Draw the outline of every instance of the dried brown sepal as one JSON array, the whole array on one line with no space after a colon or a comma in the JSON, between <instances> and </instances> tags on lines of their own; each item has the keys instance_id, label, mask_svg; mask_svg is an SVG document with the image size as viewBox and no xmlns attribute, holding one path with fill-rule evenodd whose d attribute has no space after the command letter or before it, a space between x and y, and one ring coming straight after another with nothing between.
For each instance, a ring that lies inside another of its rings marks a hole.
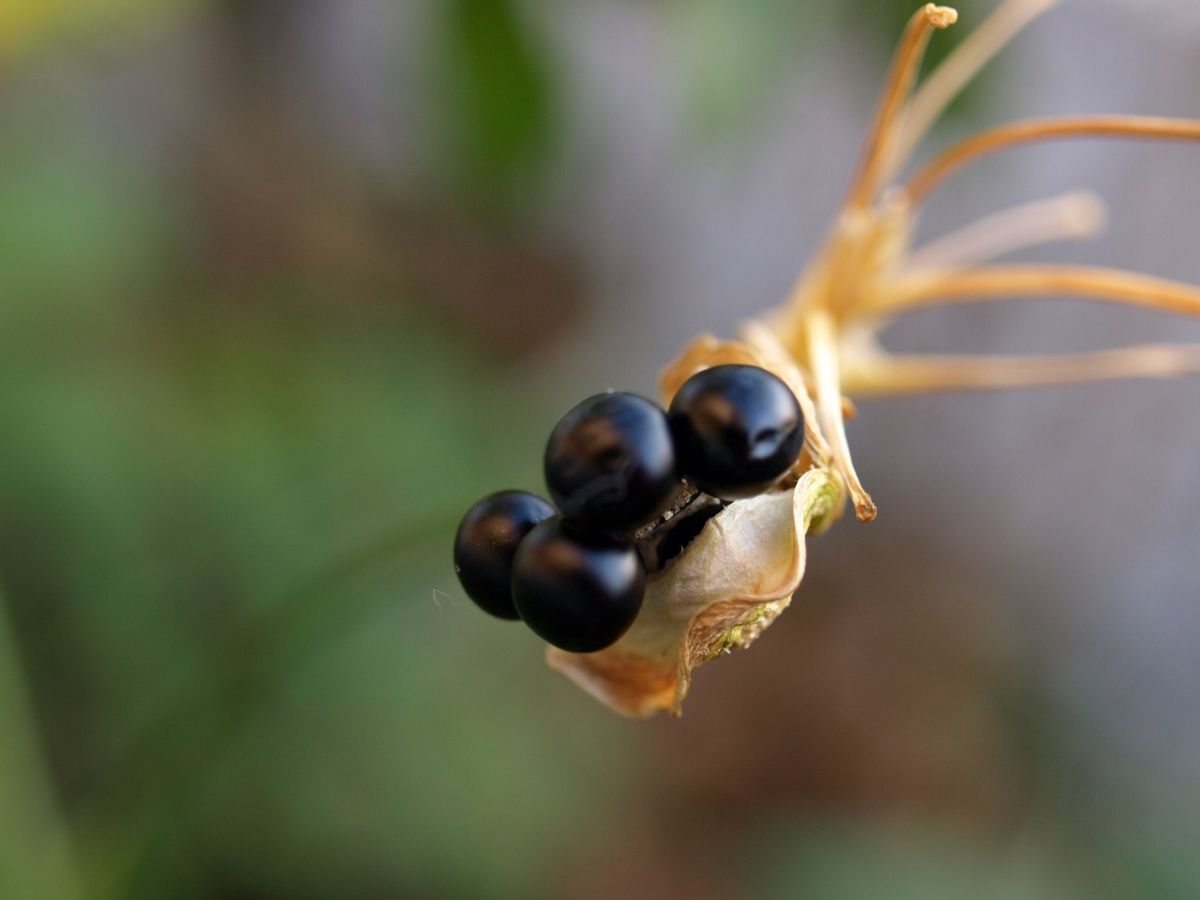
<instances>
[{"instance_id":1,"label":"dried brown sepal","mask_svg":"<svg viewBox=\"0 0 1200 900\"><path fill-rule=\"evenodd\" d=\"M723 341L710 334L701 334L690 342L677 359L663 369L659 377L659 390L663 404L668 406L681 386L692 376L706 369L720 365L742 365L765 366L763 357L746 343L735 341Z\"/></svg>"},{"instance_id":2,"label":"dried brown sepal","mask_svg":"<svg viewBox=\"0 0 1200 900\"><path fill-rule=\"evenodd\" d=\"M751 321L744 328L745 341L725 341L705 333L693 339L679 356L661 372L659 379L659 389L664 406L668 406L683 383L699 372L718 365L753 365L770 371L787 384L797 398L805 418L806 435L804 451L793 470L791 482L814 465L828 466L831 452L820 428L808 381L794 359L779 343L770 330L760 323Z\"/></svg>"},{"instance_id":3,"label":"dried brown sepal","mask_svg":"<svg viewBox=\"0 0 1200 900\"><path fill-rule=\"evenodd\" d=\"M734 503L708 522L680 559L650 581L642 610L629 632L612 647L594 654L573 654L550 647L546 662L615 711L633 717L646 717L665 710L679 716L695 667L737 648L747 648L789 604L802 579L806 562L805 537L809 530L829 519L845 502L839 477L824 468L812 468L791 488Z\"/></svg>"}]
</instances>

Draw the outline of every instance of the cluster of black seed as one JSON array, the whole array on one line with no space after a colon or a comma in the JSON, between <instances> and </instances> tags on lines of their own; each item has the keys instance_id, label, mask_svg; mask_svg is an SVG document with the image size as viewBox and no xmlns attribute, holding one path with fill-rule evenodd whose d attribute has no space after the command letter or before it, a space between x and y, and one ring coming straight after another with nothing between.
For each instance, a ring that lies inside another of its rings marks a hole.
<instances>
[{"instance_id":1,"label":"cluster of black seed","mask_svg":"<svg viewBox=\"0 0 1200 900\"><path fill-rule=\"evenodd\" d=\"M629 628L641 608L647 576L646 557L635 536L667 514L684 523L654 543L654 565L660 565L679 553L724 503L765 492L796 463L804 442L804 420L795 395L780 379L758 366L724 365L700 371L681 386L667 411L636 393L609 392L588 398L566 413L551 432L544 455L545 481L553 503L525 491L505 491L485 497L469 510L459 526L454 549L455 569L467 594L484 610L500 618L521 619L545 641L568 651L586 653L609 647ZM684 494L683 478L699 495Z\"/></svg>"}]
</instances>

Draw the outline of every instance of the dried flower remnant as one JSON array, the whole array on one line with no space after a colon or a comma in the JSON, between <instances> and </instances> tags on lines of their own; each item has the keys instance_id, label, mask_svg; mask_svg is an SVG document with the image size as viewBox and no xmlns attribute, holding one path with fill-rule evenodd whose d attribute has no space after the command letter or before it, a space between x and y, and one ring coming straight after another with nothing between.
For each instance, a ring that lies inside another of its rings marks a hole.
<instances>
[{"instance_id":1,"label":"dried flower remnant","mask_svg":"<svg viewBox=\"0 0 1200 900\"><path fill-rule=\"evenodd\" d=\"M775 373L796 392L806 419L805 449L791 473L769 493L732 503L707 519L689 545L650 578L641 612L625 635L608 649L585 655L549 649L548 663L619 713L634 716L680 711L696 665L754 641L789 603L804 574L806 535L817 533L839 518L848 499L861 522L875 519L876 508L854 468L844 424L854 397L971 389L995 389L1138 377L1165 377L1200 371L1200 346L1150 345L1080 354L1036 357L898 356L886 352L877 336L898 314L935 305L1059 294L1200 316L1200 288L1118 270L1091 267L988 264L1018 248L1093 235L1105 225L1104 205L1090 193L1076 192L1001 212L919 249L911 247L916 217L928 196L962 166L1003 149L1040 140L1091 137L1200 140L1200 122L1130 116L1095 116L1020 122L983 132L935 156L904 183L897 180L918 145L951 101L1003 46L1057 0L1008 0L914 91L923 54L933 32L956 24L956 11L929 3L912 16L893 61L846 201L823 245L780 307L746 326L739 342L700 336L664 371L660 385L664 404L689 376L707 367L732 363L761 366ZM649 530L672 527L672 513Z\"/></svg>"},{"instance_id":2,"label":"dried flower remnant","mask_svg":"<svg viewBox=\"0 0 1200 900\"><path fill-rule=\"evenodd\" d=\"M734 503L708 521L684 554L649 585L640 615L622 639L608 649L593 654L573 654L550 647L548 663L617 711L637 717L667 709L678 712L688 689L692 668L732 649L748 646L788 605L805 571L805 533L841 503L840 486L827 469L811 468L791 490L769 493Z\"/></svg>"}]
</instances>

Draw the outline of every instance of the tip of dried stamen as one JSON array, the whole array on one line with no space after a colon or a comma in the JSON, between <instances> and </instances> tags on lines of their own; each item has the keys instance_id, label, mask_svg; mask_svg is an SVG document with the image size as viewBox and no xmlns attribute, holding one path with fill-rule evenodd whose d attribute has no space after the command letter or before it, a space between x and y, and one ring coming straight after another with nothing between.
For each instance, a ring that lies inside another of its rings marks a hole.
<instances>
[{"instance_id":1,"label":"tip of dried stamen","mask_svg":"<svg viewBox=\"0 0 1200 900\"><path fill-rule=\"evenodd\" d=\"M1065 196L1062 212L1064 224L1071 233L1085 237L1100 233L1107 227L1108 217L1105 204L1100 198L1091 192L1082 191Z\"/></svg>"},{"instance_id":2,"label":"tip of dried stamen","mask_svg":"<svg viewBox=\"0 0 1200 900\"><path fill-rule=\"evenodd\" d=\"M939 29L944 29L948 28L956 23L958 19L958 12L953 8L930 3L923 9L927 19L932 26Z\"/></svg>"},{"instance_id":3,"label":"tip of dried stamen","mask_svg":"<svg viewBox=\"0 0 1200 900\"><path fill-rule=\"evenodd\" d=\"M869 523L873 521L877 518L878 511L876 505L870 497L865 495L861 497L855 498L854 502L856 517L860 523Z\"/></svg>"}]
</instances>

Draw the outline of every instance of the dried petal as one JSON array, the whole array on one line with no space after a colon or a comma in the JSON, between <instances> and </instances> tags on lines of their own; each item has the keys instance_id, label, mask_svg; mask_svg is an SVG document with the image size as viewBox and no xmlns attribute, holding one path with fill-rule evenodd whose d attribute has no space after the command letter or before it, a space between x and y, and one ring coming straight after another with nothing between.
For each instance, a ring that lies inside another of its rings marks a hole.
<instances>
[{"instance_id":1,"label":"dried petal","mask_svg":"<svg viewBox=\"0 0 1200 900\"><path fill-rule=\"evenodd\" d=\"M723 341L710 334L702 334L695 338L684 350L679 357L664 369L659 378L660 392L664 405L668 405L681 386L692 376L701 371L715 366L731 364L755 366L774 370L755 349L748 344L734 341ZM784 376L777 370L776 375Z\"/></svg>"},{"instance_id":2,"label":"dried petal","mask_svg":"<svg viewBox=\"0 0 1200 900\"><path fill-rule=\"evenodd\" d=\"M614 710L630 716L644 717L667 709L678 715L695 667L728 651L750 645L788 605L805 572L805 533L841 507L844 495L839 477L824 468L813 468L804 474L794 488L736 502L710 520L681 557L649 583L643 609L629 632L612 647L594 654L574 654L550 648L547 662Z\"/></svg>"}]
</instances>

